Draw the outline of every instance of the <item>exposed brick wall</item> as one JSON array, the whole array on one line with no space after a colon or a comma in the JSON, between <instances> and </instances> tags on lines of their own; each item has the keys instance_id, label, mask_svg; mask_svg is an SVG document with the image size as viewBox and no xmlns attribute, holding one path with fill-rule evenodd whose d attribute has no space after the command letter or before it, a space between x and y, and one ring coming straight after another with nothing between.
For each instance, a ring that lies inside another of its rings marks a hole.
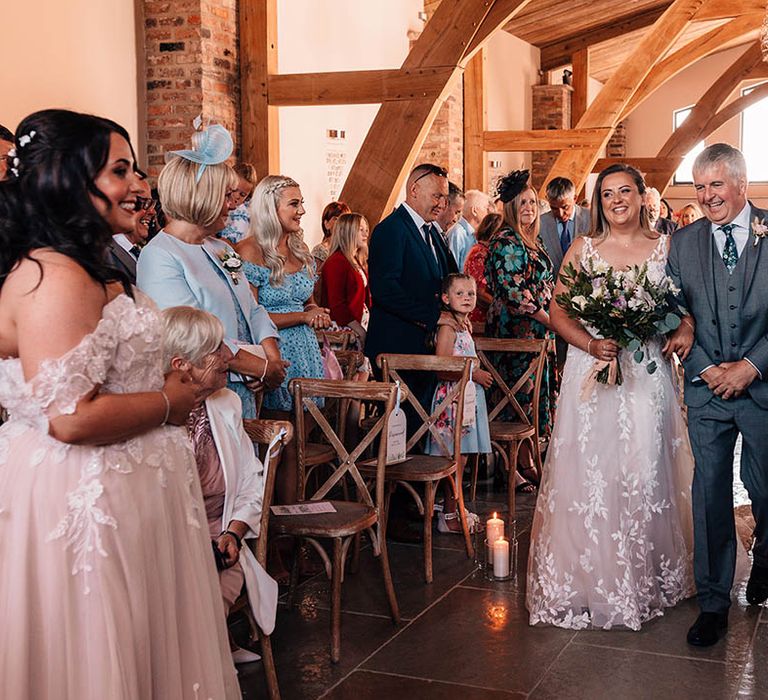
<instances>
[{"instance_id":1,"label":"exposed brick wall","mask_svg":"<svg viewBox=\"0 0 768 700\"><path fill-rule=\"evenodd\" d=\"M149 174L156 177L164 162L163 154L168 150L188 147L194 118L202 113L204 122L220 123L231 131L235 140L239 141L239 86L237 0L143 0L146 61L146 137Z\"/></svg>"},{"instance_id":2,"label":"exposed brick wall","mask_svg":"<svg viewBox=\"0 0 768 700\"><path fill-rule=\"evenodd\" d=\"M571 99L572 87L562 84L549 85L545 84L532 86L532 129L571 129ZM550 170L558 155L558 151L534 151L532 155L532 166L531 179L533 186L537 189L544 185Z\"/></svg>"},{"instance_id":3,"label":"exposed brick wall","mask_svg":"<svg viewBox=\"0 0 768 700\"><path fill-rule=\"evenodd\" d=\"M453 84L437 114L415 162L432 162L447 168L450 180L459 186L463 187L463 80L459 77ZM442 0L424 0L424 8L428 18L432 16ZM411 32L411 47L419 35Z\"/></svg>"}]
</instances>

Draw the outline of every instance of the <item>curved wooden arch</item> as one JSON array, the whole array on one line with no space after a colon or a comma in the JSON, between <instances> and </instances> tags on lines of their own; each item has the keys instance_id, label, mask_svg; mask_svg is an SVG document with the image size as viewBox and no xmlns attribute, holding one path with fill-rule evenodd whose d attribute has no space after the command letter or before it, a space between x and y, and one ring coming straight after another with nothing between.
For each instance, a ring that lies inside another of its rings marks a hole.
<instances>
[{"instance_id":1,"label":"curved wooden arch","mask_svg":"<svg viewBox=\"0 0 768 700\"><path fill-rule=\"evenodd\" d=\"M622 112L620 121L626 119L641 103L666 82L697 61L718 51L727 43L759 30L763 19L763 13L749 13L732 20L691 41L655 65L640 85Z\"/></svg>"},{"instance_id":2,"label":"curved wooden arch","mask_svg":"<svg viewBox=\"0 0 768 700\"><path fill-rule=\"evenodd\" d=\"M577 128L607 128L606 135L601 143L580 149L560 152L544 182L548 181L554 173L572 180L578 192L585 184L588 176L601 151L606 145L626 106L655 63L666 53L679 37L702 6L702 0L675 0L646 34L633 52L614 73L578 122Z\"/></svg>"},{"instance_id":3,"label":"curved wooden arch","mask_svg":"<svg viewBox=\"0 0 768 700\"><path fill-rule=\"evenodd\" d=\"M699 100L681 126L673 132L658 152L657 157L666 159L677 158L677 164L662 171L649 174L648 183L663 193L669 184L679 163L695 145L722 124L728 113L729 106L719 113L723 116L718 117L718 111L730 95L738 86L762 60L760 42L755 42L748 47L715 81Z\"/></svg>"},{"instance_id":4,"label":"curved wooden arch","mask_svg":"<svg viewBox=\"0 0 768 700\"><path fill-rule=\"evenodd\" d=\"M528 4L531 0L442 0L403 64L401 71L432 68L451 68L438 74L435 94L427 97L383 103L376 116L345 182L340 198L356 210L364 213L372 224L379 221L391 208L409 170L441 105L443 96L474 54L481 49L490 37Z\"/></svg>"}]
</instances>

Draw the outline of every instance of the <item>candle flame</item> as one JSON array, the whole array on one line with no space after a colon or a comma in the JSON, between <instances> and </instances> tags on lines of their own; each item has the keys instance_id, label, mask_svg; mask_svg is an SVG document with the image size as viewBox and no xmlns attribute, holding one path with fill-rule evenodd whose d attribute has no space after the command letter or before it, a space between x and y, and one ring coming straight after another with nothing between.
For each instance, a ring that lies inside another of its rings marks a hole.
<instances>
[{"instance_id":1,"label":"candle flame","mask_svg":"<svg viewBox=\"0 0 768 700\"><path fill-rule=\"evenodd\" d=\"M495 511L493 514L493 519L497 519L497 514Z\"/></svg>"}]
</instances>

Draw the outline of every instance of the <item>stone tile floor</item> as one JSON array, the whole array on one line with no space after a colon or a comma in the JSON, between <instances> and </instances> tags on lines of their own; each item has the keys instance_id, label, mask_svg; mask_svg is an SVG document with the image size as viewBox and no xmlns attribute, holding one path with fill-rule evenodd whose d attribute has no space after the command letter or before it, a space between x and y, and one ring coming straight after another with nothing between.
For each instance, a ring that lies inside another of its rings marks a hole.
<instances>
[{"instance_id":1,"label":"stone tile floor","mask_svg":"<svg viewBox=\"0 0 768 700\"><path fill-rule=\"evenodd\" d=\"M685 602L637 632L570 631L552 628L530 628L524 604L524 573L534 496L518 495L519 584L489 582L465 555L461 537L435 534L434 583L423 584L420 546L390 543L389 548L393 576L403 618L398 628L389 619L379 566L368 548L362 552L360 572L347 575L342 592L342 660L335 666L329 659L329 583L320 575L303 582L297 592L295 609L290 610L281 599L273 645L283 699L325 698L336 700L441 699L453 693L468 700L513 698L550 699L607 699L768 698L768 608L747 607L744 597L746 568L735 588L728 635L712 648L701 650L687 646L684 635L697 614L695 600ZM257 663L239 667L244 699L266 698L261 664ZM497 509L503 512L503 495L488 492L473 506L482 517Z\"/></svg>"}]
</instances>

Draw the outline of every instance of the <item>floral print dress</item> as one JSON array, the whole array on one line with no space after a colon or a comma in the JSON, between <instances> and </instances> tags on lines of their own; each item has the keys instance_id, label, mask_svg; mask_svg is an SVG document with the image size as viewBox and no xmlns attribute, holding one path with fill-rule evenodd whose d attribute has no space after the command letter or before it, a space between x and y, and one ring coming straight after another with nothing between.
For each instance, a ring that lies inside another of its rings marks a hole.
<instances>
[{"instance_id":1,"label":"floral print dress","mask_svg":"<svg viewBox=\"0 0 768 700\"><path fill-rule=\"evenodd\" d=\"M488 310L486 322L486 336L496 338L537 339L553 339L555 334L531 316L539 309L548 310L554 286L554 281L551 262L541 246L535 251L526 247L517 233L509 227L505 227L491 240L486 265L486 277L489 291L494 298ZM539 428L541 437L548 437L551 432L558 387L557 364L553 356L548 358L541 387L539 407ZM496 363L501 375L510 386L517 382L528 367L532 359L531 355L521 354L503 355ZM532 410L534 378L532 374L516 398L532 421Z\"/></svg>"}]
</instances>

